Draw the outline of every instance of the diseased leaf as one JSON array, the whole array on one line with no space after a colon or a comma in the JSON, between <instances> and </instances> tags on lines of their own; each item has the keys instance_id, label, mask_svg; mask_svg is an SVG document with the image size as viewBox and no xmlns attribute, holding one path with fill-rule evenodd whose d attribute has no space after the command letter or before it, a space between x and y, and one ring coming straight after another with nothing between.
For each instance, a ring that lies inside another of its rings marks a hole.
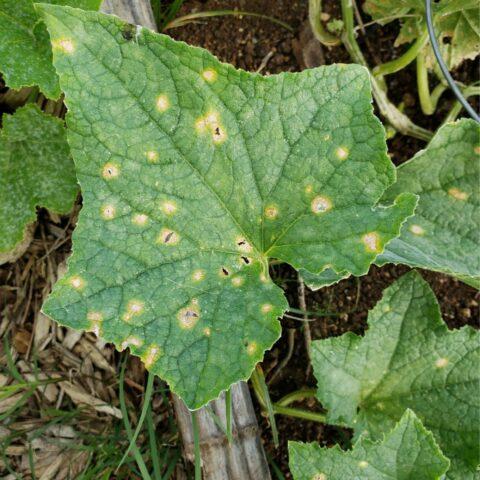
<instances>
[{"instance_id":1,"label":"diseased leaf","mask_svg":"<svg viewBox=\"0 0 480 480\"><path fill-rule=\"evenodd\" d=\"M364 436L360 437L351 450L345 452L337 446L331 448L321 447L316 443L305 444L298 442L289 442L289 464L294 480L343 480L347 479L364 480L437 480L446 472L450 462L443 455L430 432L424 428L421 422L411 410L407 410L403 415L398 424L378 442L373 442Z\"/></svg>"},{"instance_id":2,"label":"diseased leaf","mask_svg":"<svg viewBox=\"0 0 480 480\"><path fill-rule=\"evenodd\" d=\"M47 98L58 99L60 95L58 79L52 64L52 58L51 47L47 31L34 9L32 0L0 0L0 71L3 75L7 86L13 89L37 85ZM97 10L102 0L52 0L48 3L63 5L71 5L80 8Z\"/></svg>"},{"instance_id":3,"label":"diseased leaf","mask_svg":"<svg viewBox=\"0 0 480 480\"><path fill-rule=\"evenodd\" d=\"M78 189L74 169L67 142L65 129L61 120L44 113L35 105L31 104L18 109L13 115L2 116L3 128L0 132L0 263L13 260L12 252L23 242L28 224L36 220L36 207L41 206L58 213L68 213L72 208Z\"/></svg>"},{"instance_id":4,"label":"diseased leaf","mask_svg":"<svg viewBox=\"0 0 480 480\"><path fill-rule=\"evenodd\" d=\"M148 369L165 379L190 408L199 408L237 380L248 378L254 366L281 333L277 319L288 306L281 290L268 278L268 259L274 257L318 273L329 265L361 275L388 241L397 235L404 219L412 213L416 199L411 195L400 196L392 208L373 207L387 186L394 182L394 169L385 153L384 129L372 113L368 72L359 66L336 66L291 74L266 77L237 70L220 62L209 53L139 27L135 31L116 17L45 5L40 8L55 45L62 42L70 48L54 48L54 60L69 109L69 139L76 164L84 201L67 276L57 284L43 311L64 325L100 332L105 339L142 357Z\"/></svg>"},{"instance_id":5,"label":"diseased leaf","mask_svg":"<svg viewBox=\"0 0 480 480\"><path fill-rule=\"evenodd\" d=\"M328 422L354 427L357 435L367 432L372 439L378 439L392 428L407 408L412 409L436 438L442 451L451 461L450 478L473 479L480 456L478 440L480 432L479 373L480 347L479 334L469 326L450 332L441 318L437 302L431 289L418 273L412 271L398 280L385 291L383 298L369 314L367 331L363 337L348 333L339 337L312 342L312 361L318 384L318 398L328 410Z\"/></svg>"},{"instance_id":6,"label":"diseased leaf","mask_svg":"<svg viewBox=\"0 0 480 480\"><path fill-rule=\"evenodd\" d=\"M409 161L397 168L397 182L387 190L382 200L387 204L401 192L411 192L419 195L419 202L414 216L409 219L403 227L400 236L388 244L384 253L374 262L380 265L387 263L400 263L442 272L461 278L471 284L480 283L480 265L478 228L480 224L480 193L479 189L480 167L480 127L473 120L465 119L441 127L426 149L420 152Z\"/></svg>"},{"instance_id":7,"label":"diseased leaf","mask_svg":"<svg viewBox=\"0 0 480 480\"><path fill-rule=\"evenodd\" d=\"M476 0L441 0L432 4L434 24L442 55L449 69L453 69L459 66L463 60L476 58L480 50L480 3ZM387 23L397 17L404 17L400 19L402 27L395 43L397 46L415 41L426 28L425 13L425 0L366 0L364 4L364 10L381 23ZM435 61L432 49L428 45L428 51L429 65L433 68Z\"/></svg>"},{"instance_id":8,"label":"diseased leaf","mask_svg":"<svg viewBox=\"0 0 480 480\"><path fill-rule=\"evenodd\" d=\"M410 192L419 195L419 202L414 215L402 227L401 235L387 244L384 252L374 261L379 266L389 263L404 264L449 274L476 288L480 288L480 266L478 226L480 225L480 192L478 186L480 175L480 128L473 120L465 119L448 124L440 128L426 149L420 152L410 160L397 168L397 181L386 192L381 201L389 204L399 193ZM309 288L315 290L337 282L346 277L344 274L338 274L330 268L318 275L302 271L302 276Z\"/></svg>"}]
</instances>

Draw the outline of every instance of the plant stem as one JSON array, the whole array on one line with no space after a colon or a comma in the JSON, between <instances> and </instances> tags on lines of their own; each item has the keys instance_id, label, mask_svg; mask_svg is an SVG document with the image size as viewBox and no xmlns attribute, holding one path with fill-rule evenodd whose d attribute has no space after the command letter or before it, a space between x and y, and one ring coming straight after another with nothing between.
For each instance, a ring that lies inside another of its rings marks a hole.
<instances>
[{"instance_id":1,"label":"plant stem","mask_svg":"<svg viewBox=\"0 0 480 480\"><path fill-rule=\"evenodd\" d=\"M426 44L428 40L428 32L426 28L425 28L421 35L417 39L411 47L403 54L399 57L393 60L378 66L373 69L373 74L376 76L380 76L392 74L397 72L401 70L410 64L417 56L422 49Z\"/></svg>"},{"instance_id":2,"label":"plant stem","mask_svg":"<svg viewBox=\"0 0 480 480\"><path fill-rule=\"evenodd\" d=\"M426 115L431 115L435 111L431 98L429 88L428 71L425 64L425 56L423 53L419 53L416 59L416 67L418 94L422 111Z\"/></svg>"},{"instance_id":3,"label":"plant stem","mask_svg":"<svg viewBox=\"0 0 480 480\"><path fill-rule=\"evenodd\" d=\"M287 407L283 407L275 404L273 406L275 413L297 418L300 418L305 420L314 421L321 423L326 423L326 415L324 414L301 409Z\"/></svg>"},{"instance_id":4,"label":"plant stem","mask_svg":"<svg viewBox=\"0 0 480 480\"><path fill-rule=\"evenodd\" d=\"M442 123L443 124L454 121L462 110L463 107L459 101L456 101L450 111L447 115ZM465 88L462 92L465 98L469 98L471 96L480 95L480 86L473 85Z\"/></svg>"},{"instance_id":5,"label":"plant stem","mask_svg":"<svg viewBox=\"0 0 480 480\"><path fill-rule=\"evenodd\" d=\"M376 77L370 74L373 95L381 113L386 119L395 129L403 134L412 136L427 141L431 139L433 135L430 131L416 125L405 115L396 108L388 99L384 90ZM354 24L353 9L351 4L351 0L341 0L342 13L344 24L344 33L342 36L342 40L353 61L364 66L368 69L367 63L356 41L354 33Z\"/></svg>"},{"instance_id":6,"label":"plant stem","mask_svg":"<svg viewBox=\"0 0 480 480\"><path fill-rule=\"evenodd\" d=\"M424 52L420 52L416 60L417 82L419 99L422 111L425 115L432 115L435 111L440 97L448 86L439 83L430 94L428 78L428 70L426 65Z\"/></svg>"},{"instance_id":7,"label":"plant stem","mask_svg":"<svg viewBox=\"0 0 480 480\"><path fill-rule=\"evenodd\" d=\"M257 397L259 396L262 398L263 406L267 412L270 423L274 444L277 449L279 442L278 431L276 427L275 414L272 402L271 401L267 385L266 384L264 375L261 366L257 365L252 375L252 379L254 379L254 383L258 387Z\"/></svg>"},{"instance_id":8,"label":"plant stem","mask_svg":"<svg viewBox=\"0 0 480 480\"><path fill-rule=\"evenodd\" d=\"M297 401L302 400L306 398L311 398L316 396L316 389L301 389L290 393L281 398L279 401L274 403L274 407L275 406L285 407Z\"/></svg>"},{"instance_id":9,"label":"plant stem","mask_svg":"<svg viewBox=\"0 0 480 480\"><path fill-rule=\"evenodd\" d=\"M341 39L340 39L326 30L323 26L321 19L322 8L321 4L321 0L309 0L308 16L311 29L316 39L321 43L326 46L330 47L338 45L341 43Z\"/></svg>"},{"instance_id":10,"label":"plant stem","mask_svg":"<svg viewBox=\"0 0 480 480\"><path fill-rule=\"evenodd\" d=\"M232 403L231 388L226 391L225 397L226 409L226 434L228 441L229 445L233 445L232 426Z\"/></svg>"},{"instance_id":11,"label":"plant stem","mask_svg":"<svg viewBox=\"0 0 480 480\"><path fill-rule=\"evenodd\" d=\"M195 410L192 414L192 425L194 445L195 467L195 480L201 480L201 462L200 441L198 421L197 414Z\"/></svg>"}]
</instances>

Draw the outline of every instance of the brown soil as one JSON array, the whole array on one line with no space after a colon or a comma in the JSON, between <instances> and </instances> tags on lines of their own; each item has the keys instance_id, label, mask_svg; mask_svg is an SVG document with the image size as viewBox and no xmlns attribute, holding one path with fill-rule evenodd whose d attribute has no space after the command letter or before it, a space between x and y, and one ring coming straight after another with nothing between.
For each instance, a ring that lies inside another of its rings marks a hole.
<instances>
[{"instance_id":1,"label":"brown soil","mask_svg":"<svg viewBox=\"0 0 480 480\"><path fill-rule=\"evenodd\" d=\"M193 0L186 2L180 14L201 11L232 8L274 16L290 25L293 32L267 20L244 16L240 18L225 16L207 19L167 32L173 37L208 49L224 61L250 71L261 70L264 75L285 71L297 71L303 68L301 32L307 17L306 1L302 0ZM41 210L34 240L27 253L17 263L0 266L0 314L16 321L10 332L18 351L31 344L31 332L34 327L34 319L51 281L53 268L62 262L70 251L71 224L68 218L56 219ZM348 279L318 292L305 292L307 309L333 312L335 316L321 316L310 324L313 339L339 335L347 331L362 333L365 329L367 313L380 298L384 289L409 268L389 265L382 268L372 267L369 274L359 279ZM308 367L302 325L299 321L283 318L284 333L281 339L266 356L262 366L268 377L286 354L288 346L287 329L295 329L294 353L290 361L270 387L270 393L274 400L298 388L315 386L315 381ZM277 420L281 443L278 449L274 448L268 424L258 410L265 446L269 457L280 469L286 478L290 478L286 444L288 440L316 441L323 445L341 444L348 447L351 435L347 430L279 416ZM478 326L480 296L475 290L449 277L431 272L421 272L437 295L445 321L452 329L467 324ZM438 111L433 117L426 117L421 114L416 96L415 70L410 67L388 79L391 98L395 103L404 102L406 113L417 123L432 130L438 127L442 118L451 106L452 96L447 93L442 98ZM399 26L393 23L387 27L367 27L367 35L360 35L359 41L371 65L391 59L400 51L392 47ZM424 142L397 134L388 144L394 163L400 164L424 147ZM272 273L277 282L284 287L291 307L300 308L296 273L286 265L274 266ZM331 49L323 48L321 53L326 64L351 61L342 46ZM457 78L470 84L476 77L479 63L466 62L460 71L454 73ZM324 10L333 16L338 16L338 3L332 0L324 0ZM137 365L131 381L134 386L142 383L143 369ZM298 404L305 408L318 409L316 402L312 400ZM168 408L164 406L155 412L165 420L169 414ZM119 357L112 353L110 362L117 367ZM131 403L138 405L138 394Z\"/></svg>"}]
</instances>

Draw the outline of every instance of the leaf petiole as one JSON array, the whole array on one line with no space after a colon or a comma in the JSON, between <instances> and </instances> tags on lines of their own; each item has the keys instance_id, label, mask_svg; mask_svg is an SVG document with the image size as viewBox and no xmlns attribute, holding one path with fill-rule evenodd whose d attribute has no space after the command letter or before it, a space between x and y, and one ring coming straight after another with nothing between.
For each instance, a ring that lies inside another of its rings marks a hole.
<instances>
[{"instance_id":1,"label":"leaf petiole","mask_svg":"<svg viewBox=\"0 0 480 480\"><path fill-rule=\"evenodd\" d=\"M428 41L428 30L425 28L421 35L407 51L399 57L393 60L377 66L373 69L372 73L377 77L395 73L401 70L410 64L419 54Z\"/></svg>"}]
</instances>

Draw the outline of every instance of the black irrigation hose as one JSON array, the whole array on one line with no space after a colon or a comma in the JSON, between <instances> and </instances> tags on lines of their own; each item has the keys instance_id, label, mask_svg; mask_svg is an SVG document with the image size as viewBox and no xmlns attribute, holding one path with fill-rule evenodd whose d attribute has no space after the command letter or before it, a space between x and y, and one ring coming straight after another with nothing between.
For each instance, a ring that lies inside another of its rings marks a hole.
<instances>
[{"instance_id":1,"label":"black irrigation hose","mask_svg":"<svg viewBox=\"0 0 480 480\"><path fill-rule=\"evenodd\" d=\"M431 0L425 0L426 16L426 21L430 40L436 59L443 74L451 89L459 101L468 113L476 122L480 123L480 117L477 113L467 101L458 87L451 75L441 55L438 43L436 37L433 24L431 6Z\"/></svg>"}]
</instances>

